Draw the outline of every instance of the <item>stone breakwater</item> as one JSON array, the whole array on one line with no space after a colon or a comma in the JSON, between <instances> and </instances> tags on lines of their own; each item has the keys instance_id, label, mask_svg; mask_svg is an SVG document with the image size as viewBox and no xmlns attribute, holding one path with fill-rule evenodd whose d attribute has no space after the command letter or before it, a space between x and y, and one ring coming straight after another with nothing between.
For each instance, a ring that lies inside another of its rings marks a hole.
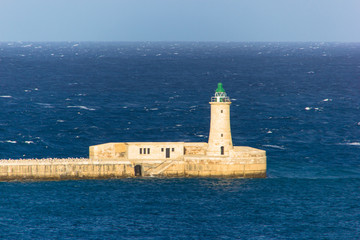
<instances>
[{"instance_id":1,"label":"stone breakwater","mask_svg":"<svg viewBox=\"0 0 360 240\"><path fill-rule=\"evenodd\" d=\"M225 177L248 178L262 178L266 177L266 161L265 152L263 151L258 153L259 156L252 156L230 161L225 158L214 157L206 159L200 158L196 156L189 156L185 159L170 159L165 161L156 159L152 160L107 159L69 158L20 159L4 159L0 160L0 181L24 181L28 180L35 181L66 180L89 179L101 179L122 178L142 176L147 177Z\"/></svg>"},{"instance_id":2,"label":"stone breakwater","mask_svg":"<svg viewBox=\"0 0 360 240\"><path fill-rule=\"evenodd\" d=\"M117 161L96 161L85 158L46 158L42 159L4 159L0 160L0 181L12 181L35 180L59 180L82 179L101 179L114 178L127 177L129 171L126 165Z\"/></svg>"}]
</instances>

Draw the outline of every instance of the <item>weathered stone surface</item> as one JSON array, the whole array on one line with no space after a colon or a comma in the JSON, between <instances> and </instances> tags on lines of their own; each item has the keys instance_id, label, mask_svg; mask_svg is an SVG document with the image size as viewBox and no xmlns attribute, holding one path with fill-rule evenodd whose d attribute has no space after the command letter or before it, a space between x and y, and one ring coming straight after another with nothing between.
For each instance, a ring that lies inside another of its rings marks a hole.
<instances>
[{"instance_id":1,"label":"weathered stone surface","mask_svg":"<svg viewBox=\"0 0 360 240\"><path fill-rule=\"evenodd\" d=\"M242 177L240 178L266 177L266 158L265 151L247 147L242 147L236 148L238 158L200 155L195 155L191 154L179 156L175 154L169 158L139 159L128 159L123 156L119 156L115 153L122 152L124 149L115 146L126 146L126 144L109 143L96 146L98 148L90 147L93 152L92 158L42 159L0 160L0 181L45 180L89 179L123 178L130 177L135 177L135 166L138 165L142 168L141 176L176 177ZM135 143L132 145L141 148L145 146L152 149L154 146L159 147L161 152L162 143L156 143L153 145L150 143ZM164 147L181 146L184 143L168 143ZM206 149L206 143L195 143L195 148L201 146ZM106 156L103 158L94 158L94 156ZM187 143L188 148L191 143Z\"/></svg>"}]
</instances>

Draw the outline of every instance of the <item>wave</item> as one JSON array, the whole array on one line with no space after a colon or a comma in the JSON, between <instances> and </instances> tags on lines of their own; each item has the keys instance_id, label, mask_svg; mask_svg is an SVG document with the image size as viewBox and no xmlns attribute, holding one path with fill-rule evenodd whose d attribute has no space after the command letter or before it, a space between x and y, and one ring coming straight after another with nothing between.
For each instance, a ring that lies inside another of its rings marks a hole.
<instances>
[{"instance_id":1,"label":"wave","mask_svg":"<svg viewBox=\"0 0 360 240\"><path fill-rule=\"evenodd\" d=\"M355 146L360 146L360 142L351 142L349 143L341 143L338 145L342 145Z\"/></svg>"},{"instance_id":2,"label":"wave","mask_svg":"<svg viewBox=\"0 0 360 240\"><path fill-rule=\"evenodd\" d=\"M4 95L0 96L2 98L12 98L12 96L8 95Z\"/></svg>"},{"instance_id":3,"label":"wave","mask_svg":"<svg viewBox=\"0 0 360 240\"><path fill-rule=\"evenodd\" d=\"M87 107L85 106L67 106L67 108L77 108L91 111L95 111L97 109Z\"/></svg>"},{"instance_id":4,"label":"wave","mask_svg":"<svg viewBox=\"0 0 360 240\"><path fill-rule=\"evenodd\" d=\"M55 107L51 104L47 103L36 103L36 104L41 106L45 108L53 108Z\"/></svg>"},{"instance_id":5,"label":"wave","mask_svg":"<svg viewBox=\"0 0 360 240\"><path fill-rule=\"evenodd\" d=\"M4 141L0 141L0 143L10 143L14 144L18 142L16 141L11 140L8 140Z\"/></svg>"},{"instance_id":6,"label":"wave","mask_svg":"<svg viewBox=\"0 0 360 240\"><path fill-rule=\"evenodd\" d=\"M278 149L284 150L287 148L281 147L283 146L273 145L261 145L264 147L268 147Z\"/></svg>"}]
</instances>

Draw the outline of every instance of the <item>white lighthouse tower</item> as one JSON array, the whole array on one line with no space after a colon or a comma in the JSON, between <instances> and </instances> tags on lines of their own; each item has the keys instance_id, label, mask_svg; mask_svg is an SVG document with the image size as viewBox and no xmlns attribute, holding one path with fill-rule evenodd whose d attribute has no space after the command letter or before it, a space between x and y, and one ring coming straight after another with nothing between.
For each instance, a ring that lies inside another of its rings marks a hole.
<instances>
[{"instance_id":1,"label":"white lighthouse tower","mask_svg":"<svg viewBox=\"0 0 360 240\"><path fill-rule=\"evenodd\" d=\"M221 83L219 83L215 93L215 96L211 98L211 103L210 101L211 109L211 114L210 131L208 143L207 154L209 156L229 156L229 150L233 149L232 138L231 134L230 121L230 105L231 103Z\"/></svg>"}]
</instances>

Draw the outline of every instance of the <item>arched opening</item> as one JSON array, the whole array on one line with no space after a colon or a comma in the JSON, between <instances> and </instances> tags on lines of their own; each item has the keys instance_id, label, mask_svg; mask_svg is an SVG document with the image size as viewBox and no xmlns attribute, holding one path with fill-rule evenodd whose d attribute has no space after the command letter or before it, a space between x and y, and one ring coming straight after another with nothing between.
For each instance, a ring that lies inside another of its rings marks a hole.
<instances>
[{"instance_id":1,"label":"arched opening","mask_svg":"<svg viewBox=\"0 0 360 240\"><path fill-rule=\"evenodd\" d=\"M221 146L221 155L224 155L224 146Z\"/></svg>"},{"instance_id":2,"label":"arched opening","mask_svg":"<svg viewBox=\"0 0 360 240\"><path fill-rule=\"evenodd\" d=\"M142 166L140 165L135 165L134 169L135 173L135 176L142 176Z\"/></svg>"}]
</instances>

